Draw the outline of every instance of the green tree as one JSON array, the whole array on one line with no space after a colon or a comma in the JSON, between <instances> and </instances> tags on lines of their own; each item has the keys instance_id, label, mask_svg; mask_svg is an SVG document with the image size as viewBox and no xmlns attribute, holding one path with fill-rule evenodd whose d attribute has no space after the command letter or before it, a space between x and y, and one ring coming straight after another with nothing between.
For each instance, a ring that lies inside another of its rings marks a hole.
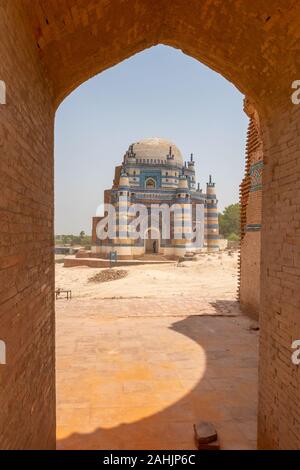
<instances>
[{"instance_id":1,"label":"green tree","mask_svg":"<svg viewBox=\"0 0 300 470\"><path fill-rule=\"evenodd\" d=\"M64 245L68 244L69 240L68 241L68 237L67 235L63 235L61 236L62 244Z\"/></svg>"},{"instance_id":2,"label":"green tree","mask_svg":"<svg viewBox=\"0 0 300 470\"><path fill-rule=\"evenodd\" d=\"M240 236L235 233L232 233L226 238L230 241L238 241L240 240Z\"/></svg>"},{"instance_id":3,"label":"green tree","mask_svg":"<svg viewBox=\"0 0 300 470\"><path fill-rule=\"evenodd\" d=\"M227 240L230 237L231 240L236 239L237 241L240 237L240 205L237 203L226 207L223 212L219 214L219 224L220 234L224 236Z\"/></svg>"}]
</instances>

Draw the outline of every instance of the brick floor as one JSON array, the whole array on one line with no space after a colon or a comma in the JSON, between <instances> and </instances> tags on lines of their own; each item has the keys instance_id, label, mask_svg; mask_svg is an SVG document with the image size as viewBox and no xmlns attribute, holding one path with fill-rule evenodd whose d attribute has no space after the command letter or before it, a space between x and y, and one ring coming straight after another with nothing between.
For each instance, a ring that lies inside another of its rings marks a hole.
<instances>
[{"instance_id":1,"label":"brick floor","mask_svg":"<svg viewBox=\"0 0 300 470\"><path fill-rule=\"evenodd\" d=\"M212 421L218 430L222 449L256 449L257 365L257 333L249 330L250 320L240 314L237 304L231 301L219 301L180 297L169 301L156 299L117 299L57 301L57 447L63 449L195 449L193 438L193 423L202 420Z\"/></svg>"}]
</instances>

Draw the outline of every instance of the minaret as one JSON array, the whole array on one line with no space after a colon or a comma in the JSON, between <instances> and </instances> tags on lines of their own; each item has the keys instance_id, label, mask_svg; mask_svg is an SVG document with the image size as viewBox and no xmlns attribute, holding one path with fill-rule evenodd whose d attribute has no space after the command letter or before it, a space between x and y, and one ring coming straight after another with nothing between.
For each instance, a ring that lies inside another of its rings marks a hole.
<instances>
[{"instance_id":1,"label":"minaret","mask_svg":"<svg viewBox=\"0 0 300 470\"><path fill-rule=\"evenodd\" d=\"M184 256L186 252L191 251L192 225L192 208L190 191L187 177L184 173L184 168L183 173L180 175L179 180L178 187L176 191L176 211L174 211L174 238L173 242L174 246L174 252L175 256Z\"/></svg>"},{"instance_id":2,"label":"minaret","mask_svg":"<svg viewBox=\"0 0 300 470\"><path fill-rule=\"evenodd\" d=\"M207 246L207 250L210 252L219 251L219 234L218 211L218 200L217 200L215 184L212 180L212 176L210 174L209 178L209 182L207 184L206 196L205 211L206 227L205 234L205 238Z\"/></svg>"},{"instance_id":3,"label":"minaret","mask_svg":"<svg viewBox=\"0 0 300 470\"><path fill-rule=\"evenodd\" d=\"M169 154L167 156L167 160L173 160L174 158L174 156L172 152L172 148L170 145L169 150Z\"/></svg>"},{"instance_id":4,"label":"minaret","mask_svg":"<svg viewBox=\"0 0 300 470\"><path fill-rule=\"evenodd\" d=\"M128 236L128 219L129 197L129 191L130 187L129 178L123 167L120 177L118 191L118 200L116 206L116 214L117 218L116 225L116 232L119 239L122 240L121 243L126 243Z\"/></svg>"},{"instance_id":5,"label":"minaret","mask_svg":"<svg viewBox=\"0 0 300 470\"><path fill-rule=\"evenodd\" d=\"M190 160L188 163L189 168L190 167L194 167L195 163L193 155L193 153L191 153Z\"/></svg>"},{"instance_id":6,"label":"minaret","mask_svg":"<svg viewBox=\"0 0 300 470\"><path fill-rule=\"evenodd\" d=\"M188 185L188 181L186 176L183 173L181 176L180 174L179 180L178 189L180 189L180 197L183 198L187 197L188 189L189 189Z\"/></svg>"},{"instance_id":7,"label":"minaret","mask_svg":"<svg viewBox=\"0 0 300 470\"><path fill-rule=\"evenodd\" d=\"M124 190L124 191L128 191L128 190L130 186L129 179L127 174L123 168L120 177L118 191L119 189L119 193L120 192Z\"/></svg>"},{"instance_id":8,"label":"minaret","mask_svg":"<svg viewBox=\"0 0 300 470\"><path fill-rule=\"evenodd\" d=\"M193 192L194 191L196 190L195 171L195 163L193 155L193 152L190 157L190 161L188 162L189 178L190 184L190 188Z\"/></svg>"},{"instance_id":9,"label":"minaret","mask_svg":"<svg viewBox=\"0 0 300 470\"><path fill-rule=\"evenodd\" d=\"M130 145L130 146L126 154L127 158L127 163L131 163L135 164L136 162L136 155L133 150L133 145Z\"/></svg>"}]
</instances>

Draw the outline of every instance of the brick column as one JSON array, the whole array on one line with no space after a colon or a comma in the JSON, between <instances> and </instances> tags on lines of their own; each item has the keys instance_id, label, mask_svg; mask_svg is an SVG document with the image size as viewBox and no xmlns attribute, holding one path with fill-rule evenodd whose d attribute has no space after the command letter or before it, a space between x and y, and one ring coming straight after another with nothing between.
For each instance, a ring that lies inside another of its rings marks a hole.
<instances>
[{"instance_id":1,"label":"brick column","mask_svg":"<svg viewBox=\"0 0 300 470\"><path fill-rule=\"evenodd\" d=\"M6 342L7 365L0 365L0 449L55 449L55 331L54 308L53 197L53 131L54 113L39 56L39 51L31 32L27 28L26 16L21 7L22 3L14 1L0 2L0 79L6 82L7 94L7 105L0 105L0 313L0 339Z\"/></svg>"},{"instance_id":2,"label":"brick column","mask_svg":"<svg viewBox=\"0 0 300 470\"><path fill-rule=\"evenodd\" d=\"M300 179L300 134L299 130L300 116L300 106L292 105L287 95L282 108L274 109L269 119L264 122L264 145L265 161L263 181L262 237L261 293L259 375L259 403L258 440L260 448L271 449L300 449L300 367L292 364L291 358L292 352L291 345L293 340L300 339Z\"/></svg>"}]
</instances>

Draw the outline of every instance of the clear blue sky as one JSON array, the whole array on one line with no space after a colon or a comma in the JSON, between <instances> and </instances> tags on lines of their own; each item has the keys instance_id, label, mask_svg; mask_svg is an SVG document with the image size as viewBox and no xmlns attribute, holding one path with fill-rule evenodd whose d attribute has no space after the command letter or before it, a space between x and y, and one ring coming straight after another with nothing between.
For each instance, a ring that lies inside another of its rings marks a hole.
<instances>
[{"instance_id":1,"label":"clear blue sky","mask_svg":"<svg viewBox=\"0 0 300 470\"><path fill-rule=\"evenodd\" d=\"M204 189L210 173L216 182L220 210L232 203L238 202L239 185L243 175L246 136L248 121L243 111L243 96L234 86L219 75L197 61L170 47L157 46L136 55L86 82L65 99L56 114L55 152L56 234L69 233L77 234L82 230L91 234L91 220L103 198L103 190L111 187L115 166L121 163L124 153L130 144L144 138L157 136L171 140L178 146L187 159L192 151L195 156L198 179Z\"/></svg>"}]
</instances>

